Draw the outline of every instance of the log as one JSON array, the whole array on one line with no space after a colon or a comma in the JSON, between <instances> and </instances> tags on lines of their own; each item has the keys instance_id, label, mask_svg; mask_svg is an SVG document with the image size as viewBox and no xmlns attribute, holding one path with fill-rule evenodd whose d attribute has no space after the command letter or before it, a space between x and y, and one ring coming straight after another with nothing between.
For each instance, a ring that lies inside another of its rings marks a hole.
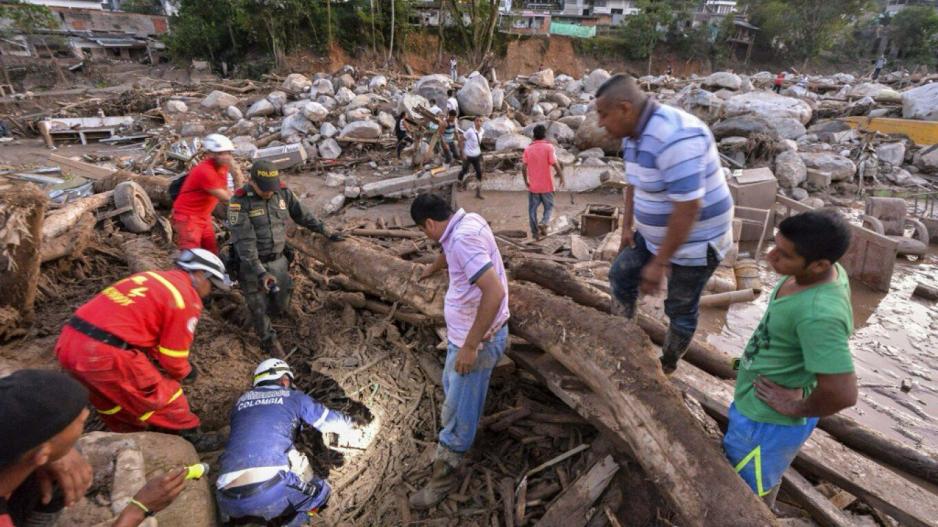
<instances>
[{"instance_id":1,"label":"log","mask_svg":"<svg viewBox=\"0 0 938 527\"><path fill-rule=\"evenodd\" d=\"M376 237L399 238L419 239L425 237L425 235L419 232L407 230L372 229L355 229L349 232L356 236Z\"/></svg>"},{"instance_id":2,"label":"log","mask_svg":"<svg viewBox=\"0 0 938 527\"><path fill-rule=\"evenodd\" d=\"M512 278L533 282L557 293L571 298L577 303L609 313L611 305L611 297L580 279L565 267L549 261L524 257L513 258L509 261ZM725 378L735 378L735 372L732 368L733 358L729 355L718 351L696 337L690 345L685 356L686 360L712 374ZM638 313L637 322L654 343L662 345L668 328L663 323L642 313Z\"/></svg>"},{"instance_id":3,"label":"log","mask_svg":"<svg viewBox=\"0 0 938 527\"><path fill-rule=\"evenodd\" d=\"M112 191L98 193L87 197L77 199L52 212L47 215L43 224L42 237L44 242L49 241L61 235L73 227L85 213L92 211L105 206L111 201Z\"/></svg>"},{"instance_id":4,"label":"log","mask_svg":"<svg viewBox=\"0 0 938 527\"><path fill-rule=\"evenodd\" d=\"M925 299L934 301L938 299L938 287L919 282L913 292L913 296L917 296Z\"/></svg>"},{"instance_id":5,"label":"log","mask_svg":"<svg viewBox=\"0 0 938 527\"><path fill-rule=\"evenodd\" d=\"M782 487L794 500L800 506L804 509L823 527L849 527L855 524L846 515L812 485L802 475L791 467L784 473Z\"/></svg>"},{"instance_id":6,"label":"log","mask_svg":"<svg viewBox=\"0 0 938 527\"><path fill-rule=\"evenodd\" d=\"M775 517L735 473L718 446L708 439L701 427L688 424L696 422L684 405L680 393L671 386L661 372L648 339L635 324L596 310L585 309L568 299L547 293L536 287L512 282L509 287L510 327L512 332L545 351L577 376L609 406L613 416L615 432L625 438L632 454L669 502L684 526L713 525L715 521L724 526L777 525Z\"/></svg>"},{"instance_id":7,"label":"log","mask_svg":"<svg viewBox=\"0 0 938 527\"><path fill-rule=\"evenodd\" d=\"M799 452L792 466L801 472L808 473L832 483L858 497L870 505L886 512L904 525L915 527L938 527L938 499L928 491L839 443L823 430L815 430ZM723 423L727 422L728 408L733 398L733 386L694 367L684 367L678 369L671 378L676 381L704 406L709 414Z\"/></svg>"},{"instance_id":8,"label":"log","mask_svg":"<svg viewBox=\"0 0 938 527\"><path fill-rule=\"evenodd\" d=\"M67 256L73 256L82 250L94 233L95 217L91 212L86 212L79 217L74 227L61 235L55 238L47 240L43 240L41 247L41 262L46 263Z\"/></svg>"},{"instance_id":9,"label":"log","mask_svg":"<svg viewBox=\"0 0 938 527\"><path fill-rule=\"evenodd\" d=\"M169 187L171 179L159 176L145 176L139 175L126 171L118 171L94 182L94 190L99 193L114 189L120 183L124 181L133 181L140 185L149 196L154 206L168 209L172 207L172 201L169 195Z\"/></svg>"},{"instance_id":10,"label":"log","mask_svg":"<svg viewBox=\"0 0 938 527\"><path fill-rule=\"evenodd\" d=\"M538 527L583 527L588 522L592 505L604 491L620 467L608 454L605 458L595 464L562 493L549 507L538 523Z\"/></svg>"},{"instance_id":11,"label":"log","mask_svg":"<svg viewBox=\"0 0 938 527\"><path fill-rule=\"evenodd\" d=\"M45 210L48 202L47 196L36 185L19 183L0 184L0 291L4 292L0 297L0 307L9 307L19 313L19 320L28 323L32 322L34 315L33 309L37 290L40 268L40 249Z\"/></svg>"},{"instance_id":12,"label":"log","mask_svg":"<svg viewBox=\"0 0 938 527\"><path fill-rule=\"evenodd\" d=\"M143 236L129 236L122 241L120 245L125 260L129 265L131 273L137 273L146 271L159 270L170 268L171 262L168 254L162 249L157 246L150 238Z\"/></svg>"},{"instance_id":13,"label":"log","mask_svg":"<svg viewBox=\"0 0 938 527\"><path fill-rule=\"evenodd\" d=\"M327 300L339 305L347 304L358 309L366 309L375 313L383 315L391 314L394 319L414 325L421 326L433 325L430 318L418 313L414 313L398 309L392 310L391 306L375 301L367 299L363 293L359 292L343 292L333 292L328 295Z\"/></svg>"},{"instance_id":14,"label":"log","mask_svg":"<svg viewBox=\"0 0 938 527\"><path fill-rule=\"evenodd\" d=\"M756 292L752 289L744 289L742 290L702 295L698 304L703 307L726 307L732 304L742 302L752 302L756 297Z\"/></svg>"}]
</instances>

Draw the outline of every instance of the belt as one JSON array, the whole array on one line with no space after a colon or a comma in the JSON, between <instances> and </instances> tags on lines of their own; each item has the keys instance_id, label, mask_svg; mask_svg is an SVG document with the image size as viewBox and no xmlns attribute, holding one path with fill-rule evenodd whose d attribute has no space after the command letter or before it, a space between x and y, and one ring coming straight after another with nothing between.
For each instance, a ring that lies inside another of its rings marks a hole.
<instances>
[{"instance_id":1,"label":"belt","mask_svg":"<svg viewBox=\"0 0 938 527\"><path fill-rule=\"evenodd\" d=\"M263 263L267 263L272 262L279 259L283 256L281 252L277 254L273 254L261 256L258 257L259 261Z\"/></svg>"},{"instance_id":2,"label":"belt","mask_svg":"<svg viewBox=\"0 0 938 527\"><path fill-rule=\"evenodd\" d=\"M77 316L73 316L68 323L69 326L83 334L98 341L114 347L126 350L134 348L133 346L122 339L82 319Z\"/></svg>"},{"instance_id":3,"label":"belt","mask_svg":"<svg viewBox=\"0 0 938 527\"><path fill-rule=\"evenodd\" d=\"M234 499L241 499L253 496L272 487L282 481L285 473L281 472L275 476L263 482L251 484L230 488L217 490L220 494L227 498Z\"/></svg>"}]
</instances>

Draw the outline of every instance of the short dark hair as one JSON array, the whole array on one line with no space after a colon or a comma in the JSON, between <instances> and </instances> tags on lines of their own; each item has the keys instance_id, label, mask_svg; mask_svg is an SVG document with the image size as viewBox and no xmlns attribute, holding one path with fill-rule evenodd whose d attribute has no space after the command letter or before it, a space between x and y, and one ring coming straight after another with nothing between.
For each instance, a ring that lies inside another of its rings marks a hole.
<instances>
[{"instance_id":1,"label":"short dark hair","mask_svg":"<svg viewBox=\"0 0 938 527\"><path fill-rule=\"evenodd\" d=\"M779 233L794 244L797 254L805 259L805 265L821 260L828 260L833 264L843 256L849 247L851 239L851 229L849 224L839 212L830 208L826 208L804 212L787 218L778 225Z\"/></svg>"},{"instance_id":2,"label":"short dark hair","mask_svg":"<svg viewBox=\"0 0 938 527\"><path fill-rule=\"evenodd\" d=\"M421 193L416 197L411 206L410 212L412 219L416 224L422 226L428 218L437 221L444 221L450 218L454 212L449 203L439 195L432 193Z\"/></svg>"},{"instance_id":3,"label":"short dark hair","mask_svg":"<svg viewBox=\"0 0 938 527\"><path fill-rule=\"evenodd\" d=\"M447 92L448 96L453 96L454 92L454 90L453 89L449 89Z\"/></svg>"},{"instance_id":4,"label":"short dark hair","mask_svg":"<svg viewBox=\"0 0 938 527\"><path fill-rule=\"evenodd\" d=\"M449 116L453 117L457 116L457 112L454 110L450 110L448 113Z\"/></svg>"},{"instance_id":5,"label":"short dark hair","mask_svg":"<svg viewBox=\"0 0 938 527\"><path fill-rule=\"evenodd\" d=\"M535 140L543 140L546 136L546 128L543 124L539 124L534 127L533 132L533 136Z\"/></svg>"}]
</instances>

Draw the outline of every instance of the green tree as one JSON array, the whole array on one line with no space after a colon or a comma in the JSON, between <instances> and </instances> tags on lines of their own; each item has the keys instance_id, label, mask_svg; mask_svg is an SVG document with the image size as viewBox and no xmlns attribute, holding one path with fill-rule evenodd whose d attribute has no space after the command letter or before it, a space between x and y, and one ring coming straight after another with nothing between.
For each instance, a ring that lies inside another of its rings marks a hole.
<instances>
[{"instance_id":1,"label":"green tree","mask_svg":"<svg viewBox=\"0 0 938 527\"><path fill-rule=\"evenodd\" d=\"M163 15L164 13L162 3L158 0L126 0L121 3L120 9L125 12L152 15Z\"/></svg>"},{"instance_id":2,"label":"green tree","mask_svg":"<svg viewBox=\"0 0 938 527\"><path fill-rule=\"evenodd\" d=\"M636 5L640 12L629 17L623 29L623 34L626 45L626 52L632 59L647 59L647 73L651 74L652 58L655 49L660 42L667 40L668 35L683 34L687 27L680 22L688 20L687 15L689 2L682 0L639 0Z\"/></svg>"},{"instance_id":3,"label":"green tree","mask_svg":"<svg viewBox=\"0 0 938 527\"><path fill-rule=\"evenodd\" d=\"M899 51L900 57L909 64L934 66L935 59L936 36L938 36L938 14L932 6L908 6L894 16L890 24L890 37L894 45Z\"/></svg>"},{"instance_id":4,"label":"green tree","mask_svg":"<svg viewBox=\"0 0 938 527\"><path fill-rule=\"evenodd\" d=\"M761 28L759 40L769 46L772 51L789 59L802 60L804 65L829 49L837 41L837 37L853 22L861 17L871 6L871 0L747 0L752 23Z\"/></svg>"}]
</instances>

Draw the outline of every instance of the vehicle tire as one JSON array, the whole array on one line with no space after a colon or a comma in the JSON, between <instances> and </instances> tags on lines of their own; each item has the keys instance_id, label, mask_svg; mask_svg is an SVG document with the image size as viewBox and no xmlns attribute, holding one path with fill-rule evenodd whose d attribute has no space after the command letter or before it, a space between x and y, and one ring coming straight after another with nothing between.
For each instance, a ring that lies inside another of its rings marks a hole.
<instances>
[{"instance_id":1,"label":"vehicle tire","mask_svg":"<svg viewBox=\"0 0 938 527\"><path fill-rule=\"evenodd\" d=\"M149 196L139 184L131 181L125 181L120 183L115 187L113 196L115 205L118 209L129 206L133 207L119 216L121 222L125 229L134 233L142 233L150 231L157 221L157 216Z\"/></svg>"}]
</instances>

